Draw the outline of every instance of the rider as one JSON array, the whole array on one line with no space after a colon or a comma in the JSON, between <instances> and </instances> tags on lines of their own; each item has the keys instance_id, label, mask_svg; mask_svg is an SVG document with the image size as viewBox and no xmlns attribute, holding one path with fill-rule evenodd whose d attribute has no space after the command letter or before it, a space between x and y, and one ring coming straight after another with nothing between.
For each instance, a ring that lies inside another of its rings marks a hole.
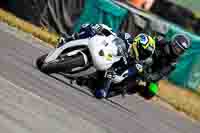
<instances>
[{"instance_id":1,"label":"rider","mask_svg":"<svg viewBox=\"0 0 200 133\"><path fill-rule=\"evenodd\" d=\"M173 36L171 41L168 41L164 39L164 38L160 36L156 38L156 50L154 55L153 56L154 63L152 64L151 71L147 76L146 79L150 81L156 82L163 78L168 76L170 72L174 70L176 66L178 58L191 46L190 40L186 35L182 34L177 34Z\"/></svg>"},{"instance_id":2,"label":"rider","mask_svg":"<svg viewBox=\"0 0 200 133\"><path fill-rule=\"evenodd\" d=\"M143 81L144 84L152 82L155 83L159 81L161 79L167 77L170 73L170 72L174 70L176 66L178 58L188 49L191 45L189 38L185 35L181 34L175 34L171 41L165 40L163 37L159 36L156 39L155 37L156 47L154 54L151 56L152 60L150 67L147 67L143 70L146 72L142 74L144 75L137 76L140 78L139 81ZM131 80L128 84L128 88L131 89L137 85L138 85L138 83L136 84L131 78ZM146 65L140 65L143 67Z\"/></svg>"},{"instance_id":3,"label":"rider","mask_svg":"<svg viewBox=\"0 0 200 133\"><path fill-rule=\"evenodd\" d=\"M140 33L142 34L137 35L134 40L132 44L129 49L130 56L129 57L128 75L128 88L127 86L128 91L134 90L132 89L139 84L140 84L140 81L144 82L144 78L147 72L154 62L153 56L156 50L156 44L155 39L148 35L144 33Z\"/></svg>"},{"instance_id":4,"label":"rider","mask_svg":"<svg viewBox=\"0 0 200 133\"><path fill-rule=\"evenodd\" d=\"M150 66L153 62L153 61L152 57L154 53L156 48L155 41L152 37L144 33L140 33L142 34L137 35L134 39L133 43L130 45L129 50L129 69L129 76L131 76L133 74L132 64L137 64L133 66L136 66L137 69L142 72L144 66L146 67Z\"/></svg>"}]
</instances>

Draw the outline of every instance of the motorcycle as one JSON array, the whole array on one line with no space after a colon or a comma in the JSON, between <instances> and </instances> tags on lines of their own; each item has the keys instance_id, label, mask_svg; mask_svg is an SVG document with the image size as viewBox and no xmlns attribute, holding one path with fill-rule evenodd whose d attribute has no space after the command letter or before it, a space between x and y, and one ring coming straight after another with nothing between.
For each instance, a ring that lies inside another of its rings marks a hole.
<instances>
[{"instance_id":1,"label":"motorcycle","mask_svg":"<svg viewBox=\"0 0 200 133\"><path fill-rule=\"evenodd\" d=\"M120 70L120 73L116 73L112 66L121 60L127 63L126 58L123 53L126 49L125 43L113 32L104 27L104 29L101 34L97 34L92 37L83 39L69 41L64 44L58 44L51 52L40 57L36 60L36 64L39 70L47 74L58 73L63 75L70 79L75 80L78 85L84 85L83 81L84 82L90 79L94 80L99 82L100 81L97 77L99 77L97 73L101 73L100 79L102 80L102 85L107 91L111 91L111 89L115 91L119 91L120 93L125 94L128 83L127 79L128 75L128 68ZM146 89L147 95L150 98L157 94L158 90L157 84L152 83L148 83L148 89ZM91 88L96 89L96 86ZM96 84L93 81L92 84Z\"/></svg>"},{"instance_id":2,"label":"motorcycle","mask_svg":"<svg viewBox=\"0 0 200 133\"><path fill-rule=\"evenodd\" d=\"M123 70L120 75L115 73L111 69L113 64L114 64L120 60L124 60L127 63L124 55L120 54L125 50L126 46L122 39L121 39L113 32L104 28L101 34L97 34L92 37L88 38L70 41L62 45L57 44L56 48L49 53L42 56L37 59L36 64L39 70L47 74L58 73L62 74L71 79L75 80L80 83L80 79L87 77L91 77L98 72L104 72L103 78L104 86L109 90L112 84L116 84L120 83L128 77L128 69Z\"/></svg>"}]
</instances>

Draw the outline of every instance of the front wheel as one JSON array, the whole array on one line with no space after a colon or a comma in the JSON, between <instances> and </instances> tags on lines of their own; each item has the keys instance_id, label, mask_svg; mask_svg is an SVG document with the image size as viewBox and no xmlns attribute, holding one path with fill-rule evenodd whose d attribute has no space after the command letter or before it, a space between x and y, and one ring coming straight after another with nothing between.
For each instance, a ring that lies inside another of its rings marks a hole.
<instances>
[{"instance_id":1,"label":"front wheel","mask_svg":"<svg viewBox=\"0 0 200 133\"><path fill-rule=\"evenodd\" d=\"M85 65L85 61L83 55L80 53L77 54L72 56L63 57L65 58L63 59L59 59L58 61L50 63L44 64L42 65L40 70L45 73L48 74L63 72L71 72L73 68L80 67L84 66Z\"/></svg>"},{"instance_id":2,"label":"front wheel","mask_svg":"<svg viewBox=\"0 0 200 133\"><path fill-rule=\"evenodd\" d=\"M39 70L41 70L41 68L44 63L44 61L48 54L47 54L40 56L36 61L36 65Z\"/></svg>"}]
</instances>

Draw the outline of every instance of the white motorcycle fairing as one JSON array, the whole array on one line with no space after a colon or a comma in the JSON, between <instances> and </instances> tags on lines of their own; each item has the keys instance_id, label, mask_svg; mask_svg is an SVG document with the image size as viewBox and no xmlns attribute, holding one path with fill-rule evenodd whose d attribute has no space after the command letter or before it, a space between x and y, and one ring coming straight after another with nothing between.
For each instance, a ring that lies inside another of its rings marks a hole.
<instances>
[{"instance_id":1,"label":"white motorcycle fairing","mask_svg":"<svg viewBox=\"0 0 200 133\"><path fill-rule=\"evenodd\" d=\"M90 53L91 54L94 66L97 70L106 70L110 68L113 64L114 63L120 60L121 56L119 56L117 55L118 51L118 47L113 42L113 40L117 38L115 35L111 35L107 37L105 36L95 35L97 36L95 36L89 40L89 44L88 45Z\"/></svg>"},{"instance_id":2,"label":"white motorcycle fairing","mask_svg":"<svg viewBox=\"0 0 200 133\"><path fill-rule=\"evenodd\" d=\"M85 70L87 71L80 71L77 73L72 74L62 73L66 75L66 76L73 77L77 77L83 75L87 75L96 71L94 70L107 70L116 62L120 60L122 56L117 55L118 53L118 48L114 41L112 41L118 38L118 37L114 35L107 36L97 35L93 36L95 37L84 39L76 40L68 42L60 47L57 48L51 51L48 55L45 60L45 63L56 62L59 55L63 53L63 51L69 49L69 48L73 48L81 46L83 46L89 49L90 55L85 55L87 54L82 53L85 60L85 61L89 58L86 56L91 56L92 58L92 64L93 64L92 68L95 68L91 71ZM81 53L81 49L76 49L65 53L69 56L77 54L78 52ZM114 79L114 83L115 81L116 83L122 81L124 78L125 72L124 74L116 76L116 79ZM103 52L103 56L99 53L102 52Z\"/></svg>"},{"instance_id":3,"label":"white motorcycle fairing","mask_svg":"<svg viewBox=\"0 0 200 133\"><path fill-rule=\"evenodd\" d=\"M47 63L55 61L61 53L65 50L69 48L81 46L85 46L88 47L88 43L89 39L87 38L88 39L84 39L76 40L68 42L60 47L53 50L49 53L45 60L45 63ZM70 54L72 55L77 53L78 52L80 51L78 50L74 51L76 50L72 51L73 52L67 54L71 55Z\"/></svg>"}]
</instances>

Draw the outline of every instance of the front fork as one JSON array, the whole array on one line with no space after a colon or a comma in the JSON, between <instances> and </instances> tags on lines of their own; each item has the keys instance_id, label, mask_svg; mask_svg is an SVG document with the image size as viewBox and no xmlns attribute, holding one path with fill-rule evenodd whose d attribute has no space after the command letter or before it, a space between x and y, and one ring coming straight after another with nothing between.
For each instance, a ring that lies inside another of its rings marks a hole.
<instances>
[{"instance_id":1,"label":"front fork","mask_svg":"<svg viewBox=\"0 0 200 133\"><path fill-rule=\"evenodd\" d=\"M106 93L106 97L108 97L108 95L109 95L112 83L113 78L114 80L114 76L115 76L113 71L111 70L109 70L105 72L102 85L104 86L102 86Z\"/></svg>"},{"instance_id":2,"label":"front fork","mask_svg":"<svg viewBox=\"0 0 200 133\"><path fill-rule=\"evenodd\" d=\"M106 93L106 97L108 97L108 95L109 95L112 82L112 80L110 79L105 79L103 83L103 87Z\"/></svg>"}]
</instances>

